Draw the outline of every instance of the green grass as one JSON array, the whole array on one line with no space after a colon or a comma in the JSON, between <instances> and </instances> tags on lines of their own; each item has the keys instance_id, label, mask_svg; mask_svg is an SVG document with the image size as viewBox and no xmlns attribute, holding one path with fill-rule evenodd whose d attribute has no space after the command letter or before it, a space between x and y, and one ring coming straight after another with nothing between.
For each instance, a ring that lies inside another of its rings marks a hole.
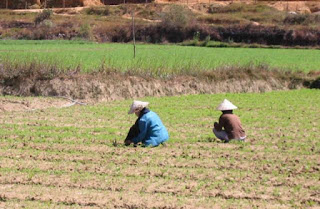
<instances>
[{"instance_id":1,"label":"green grass","mask_svg":"<svg viewBox=\"0 0 320 209\"><path fill-rule=\"evenodd\" d=\"M139 98L150 102L150 109L157 112L170 133L169 147L145 148L124 147L122 143L130 126L135 122L136 116L126 114L132 100L116 101L84 106L73 106L69 108L51 108L40 111L3 112L0 116L0 206L17 207L62 208L92 206L105 208L122 207L153 208L169 206L175 207L188 205L194 208L210 208L214 205L224 208L247 207L278 208L320 206L319 197L319 163L320 143L319 139L320 91L305 89L299 90L258 93L195 95L154 98ZM213 136L212 129L214 121L218 120L220 113L214 109L226 97L240 108L234 111L241 119L248 138L246 142L232 142L228 144L221 143ZM1 97L0 100L20 101L26 98ZM112 142L116 139L120 144L115 147ZM32 98L25 99L31 102Z\"/></svg>"},{"instance_id":2,"label":"green grass","mask_svg":"<svg viewBox=\"0 0 320 209\"><path fill-rule=\"evenodd\" d=\"M0 40L0 60L8 60L19 63L29 62L34 61L49 64L55 64L63 68L73 68L80 67L85 71L90 71L99 69L103 65L109 68L124 70L132 69L153 70L166 70L170 71L183 70L194 70L211 69L227 65L234 66L241 66L251 64L265 64L269 66L286 70L298 70L308 72L312 70L319 71L320 61L320 50L304 49L287 49L233 48L217 48L187 47L172 45L155 45L141 44L137 45L137 56L133 60L133 48L132 44L100 44L82 41L24 41Z\"/></svg>"}]
</instances>

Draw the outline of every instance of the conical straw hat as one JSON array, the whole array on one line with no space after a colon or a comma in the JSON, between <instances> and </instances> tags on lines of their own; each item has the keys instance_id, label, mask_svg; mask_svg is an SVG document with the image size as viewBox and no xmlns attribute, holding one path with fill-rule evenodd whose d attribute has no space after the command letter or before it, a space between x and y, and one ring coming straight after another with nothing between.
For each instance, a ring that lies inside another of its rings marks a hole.
<instances>
[{"instance_id":1,"label":"conical straw hat","mask_svg":"<svg viewBox=\"0 0 320 209\"><path fill-rule=\"evenodd\" d=\"M230 100L224 99L222 103L217 107L217 110L224 111L229 110L233 110L238 108L229 101Z\"/></svg>"},{"instance_id":2,"label":"conical straw hat","mask_svg":"<svg viewBox=\"0 0 320 209\"><path fill-rule=\"evenodd\" d=\"M149 102L137 101L133 101L132 105L131 106L129 112L128 110L128 114L132 114L136 111L134 110L141 109L142 109L148 106Z\"/></svg>"}]
</instances>

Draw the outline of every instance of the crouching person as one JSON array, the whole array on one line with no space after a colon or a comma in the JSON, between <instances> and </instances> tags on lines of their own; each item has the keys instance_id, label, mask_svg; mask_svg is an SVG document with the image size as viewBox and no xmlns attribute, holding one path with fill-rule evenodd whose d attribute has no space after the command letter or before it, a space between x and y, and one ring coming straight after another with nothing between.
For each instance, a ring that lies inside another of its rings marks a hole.
<instances>
[{"instance_id":1,"label":"crouching person","mask_svg":"<svg viewBox=\"0 0 320 209\"><path fill-rule=\"evenodd\" d=\"M159 144L163 144L169 139L169 135L166 128L159 117L155 112L149 110L147 107L149 103L140 101L134 101L131 106L128 114L135 114L138 118L135 123L130 129L124 143L127 146L133 143L135 145L141 142L143 146L150 146L155 147L159 145Z\"/></svg>"},{"instance_id":2,"label":"crouching person","mask_svg":"<svg viewBox=\"0 0 320 209\"><path fill-rule=\"evenodd\" d=\"M216 109L222 111L222 115L220 116L218 124L216 121L214 124L213 132L217 138L218 138L225 142L228 142L233 139L235 140L239 140L244 141L246 137L244 129L243 129L241 124L240 119L237 115L233 114L233 110L238 108L226 99L224 99L224 100Z\"/></svg>"}]
</instances>

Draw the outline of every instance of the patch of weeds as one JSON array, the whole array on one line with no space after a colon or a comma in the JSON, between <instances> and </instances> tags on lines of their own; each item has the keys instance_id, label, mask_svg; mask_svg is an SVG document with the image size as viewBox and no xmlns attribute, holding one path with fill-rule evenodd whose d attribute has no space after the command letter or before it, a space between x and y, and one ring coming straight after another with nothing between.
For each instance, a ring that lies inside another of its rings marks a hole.
<instances>
[{"instance_id":1,"label":"patch of weeds","mask_svg":"<svg viewBox=\"0 0 320 209\"><path fill-rule=\"evenodd\" d=\"M91 40L93 39L93 35L92 30L90 24L86 23L84 24L82 24L79 29L78 36L80 38L86 39L87 40Z\"/></svg>"},{"instance_id":2,"label":"patch of weeds","mask_svg":"<svg viewBox=\"0 0 320 209\"><path fill-rule=\"evenodd\" d=\"M183 6L179 5L171 5L167 8L169 9L160 14L161 16L161 24L165 26L163 27L174 28L184 28L188 25L191 20L192 15L190 11Z\"/></svg>"},{"instance_id":3,"label":"patch of weeds","mask_svg":"<svg viewBox=\"0 0 320 209\"><path fill-rule=\"evenodd\" d=\"M6 202L7 201L7 197L6 196L1 194L0 197L0 202Z\"/></svg>"},{"instance_id":4,"label":"patch of weeds","mask_svg":"<svg viewBox=\"0 0 320 209\"><path fill-rule=\"evenodd\" d=\"M35 20L34 21L35 25L38 25L44 21L50 19L52 14L53 14L52 10L46 9L44 10L36 16Z\"/></svg>"},{"instance_id":5,"label":"patch of weeds","mask_svg":"<svg viewBox=\"0 0 320 209\"><path fill-rule=\"evenodd\" d=\"M93 15L108 16L113 14L113 12L110 6L106 6L102 7L90 7L85 9L84 12L88 15Z\"/></svg>"}]
</instances>

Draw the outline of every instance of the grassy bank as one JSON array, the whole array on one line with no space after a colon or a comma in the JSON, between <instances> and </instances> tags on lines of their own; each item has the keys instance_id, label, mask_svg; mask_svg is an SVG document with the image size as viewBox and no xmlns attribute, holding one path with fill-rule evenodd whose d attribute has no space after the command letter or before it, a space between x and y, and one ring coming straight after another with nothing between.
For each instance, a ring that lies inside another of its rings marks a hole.
<instances>
[{"instance_id":1,"label":"grassy bank","mask_svg":"<svg viewBox=\"0 0 320 209\"><path fill-rule=\"evenodd\" d=\"M106 67L125 71L129 69L158 70L192 70L196 69L201 70L212 69L224 66L266 65L272 67L286 70L301 71L307 72L312 71L319 71L320 61L320 50L306 49L271 49L249 48L217 48L187 47L172 45L159 45L141 44L137 45L137 54L135 59L133 59L133 46L130 44L99 44L91 42L75 41L22 41L2 40L0 43L0 60L18 63L28 63L32 62L49 64L64 68L80 68L84 71L92 71L101 67L102 65Z\"/></svg>"}]
</instances>

